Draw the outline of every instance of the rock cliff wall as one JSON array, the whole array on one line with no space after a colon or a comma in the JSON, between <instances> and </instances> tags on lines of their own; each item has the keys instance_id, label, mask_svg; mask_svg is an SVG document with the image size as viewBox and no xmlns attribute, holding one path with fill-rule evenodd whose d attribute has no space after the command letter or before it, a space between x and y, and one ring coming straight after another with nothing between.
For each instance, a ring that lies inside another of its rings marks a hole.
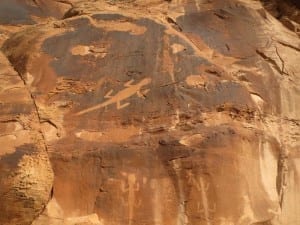
<instances>
[{"instance_id":1,"label":"rock cliff wall","mask_svg":"<svg viewBox=\"0 0 300 225\"><path fill-rule=\"evenodd\" d=\"M0 5L0 41L1 47L0 82L0 142L2 146L0 153L0 224L9 225L76 225L96 224L110 225L300 225L300 65L300 43L297 17L299 10L292 1L283 6L277 1L225 0L164 0L50 1L11 1L1 0Z\"/></svg>"}]
</instances>

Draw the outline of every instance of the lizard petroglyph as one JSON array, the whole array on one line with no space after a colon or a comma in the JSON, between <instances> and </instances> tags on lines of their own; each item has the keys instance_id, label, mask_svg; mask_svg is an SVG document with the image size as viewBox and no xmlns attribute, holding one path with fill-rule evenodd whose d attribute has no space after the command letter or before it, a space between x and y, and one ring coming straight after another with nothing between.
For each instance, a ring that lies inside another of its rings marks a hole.
<instances>
[{"instance_id":1,"label":"lizard petroglyph","mask_svg":"<svg viewBox=\"0 0 300 225\"><path fill-rule=\"evenodd\" d=\"M141 92L141 88L151 83L151 78L145 78L138 83L136 84L131 84L135 81L131 80L124 84L125 88L113 96L111 96L113 90L110 90L104 97L104 98L108 98L108 100L89 108L83 110L76 113L76 115L82 115L87 113L107 106L116 103L117 107L117 109L121 109L129 105L131 103L126 103L121 105L121 101L126 99L136 94L140 97L144 97L144 95L148 93L150 89L147 89Z\"/></svg>"}]
</instances>

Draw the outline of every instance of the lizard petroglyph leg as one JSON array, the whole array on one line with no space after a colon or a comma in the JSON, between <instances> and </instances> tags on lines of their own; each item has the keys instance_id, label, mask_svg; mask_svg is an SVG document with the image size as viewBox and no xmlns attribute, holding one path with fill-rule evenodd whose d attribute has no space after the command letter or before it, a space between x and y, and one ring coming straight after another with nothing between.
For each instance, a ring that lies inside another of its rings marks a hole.
<instances>
[{"instance_id":1,"label":"lizard petroglyph leg","mask_svg":"<svg viewBox=\"0 0 300 225\"><path fill-rule=\"evenodd\" d=\"M130 87L134 81L132 78L131 80L125 83L124 86L126 87Z\"/></svg>"},{"instance_id":2,"label":"lizard petroglyph leg","mask_svg":"<svg viewBox=\"0 0 300 225\"><path fill-rule=\"evenodd\" d=\"M118 110L126 107L131 103L126 103L121 105L120 101L118 101L117 104L117 108Z\"/></svg>"},{"instance_id":3,"label":"lizard petroglyph leg","mask_svg":"<svg viewBox=\"0 0 300 225\"><path fill-rule=\"evenodd\" d=\"M151 89L147 89L142 91L143 96L145 96L150 90Z\"/></svg>"},{"instance_id":4,"label":"lizard petroglyph leg","mask_svg":"<svg viewBox=\"0 0 300 225\"><path fill-rule=\"evenodd\" d=\"M138 97L143 98L145 96L140 92L142 91L137 91L137 93L136 93Z\"/></svg>"},{"instance_id":5,"label":"lizard petroglyph leg","mask_svg":"<svg viewBox=\"0 0 300 225\"><path fill-rule=\"evenodd\" d=\"M137 96L141 98L145 98L147 93L151 90L149 89L148 89L141 91L142 90L138 91L137 92Z\"/></svg>"},{"instance_id":6,"label":"lizard petroglyph leg","mask_svg":"<svg viewBox=\"0 0 300 225\"><path fill-rule=\"evenodd\" d=\"M112 96L111 95L113 91L112 89L103 97L106 98L111 98Z\"/></svg>"}]
</instances>

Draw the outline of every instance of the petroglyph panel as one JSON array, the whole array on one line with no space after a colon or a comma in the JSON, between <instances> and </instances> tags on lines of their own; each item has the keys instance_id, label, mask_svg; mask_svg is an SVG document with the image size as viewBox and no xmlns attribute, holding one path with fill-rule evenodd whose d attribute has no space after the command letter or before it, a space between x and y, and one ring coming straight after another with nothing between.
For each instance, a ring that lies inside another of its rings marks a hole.
<instances>
[{"instance_id":1,"label":"petroglyph panel","mask_svg":"<svg viewBox=\"0 0 300 225\"><path fill-rule=\"evenodd\" d=\"M0 6L10 7L10 11L20 13L11 23L40 24L32 26L0 26L1 49L7 57L0 61L0 141L4 149L0 154L0 200L8 204L0 204L0 225L31 224L36 217L34 225L97 224L122 225L264 225L292 224L299 220L299 180L298 151L300 143L298 105L299 93L297 67L299 39L296 34L288 30L265 10L259 1L218 0L214 1L198 0L156 1L50 1L23 1L0 2ZM61 20L43 18L45 10L37 13L36 9L52 8L51 4L70 8L67 12L59 11ZM0 24L8 23L6 19L0 16ZM14 220L14 214L25 223ZM48 157L54 172L53 179Z\"/></svg>"}]
</instances>

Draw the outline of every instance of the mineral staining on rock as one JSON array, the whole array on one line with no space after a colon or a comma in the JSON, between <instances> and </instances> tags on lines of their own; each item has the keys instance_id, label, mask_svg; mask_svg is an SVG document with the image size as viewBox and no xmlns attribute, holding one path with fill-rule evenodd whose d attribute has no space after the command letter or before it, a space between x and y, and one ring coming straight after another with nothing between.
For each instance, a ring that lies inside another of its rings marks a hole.
<instances>
[{"instance_id":1,"label":"mineral staining on rock","mask_svg":"<svg viewBox=\"0 0 300 225\"><path fill-rule=\"evenodd\" d=\"M271 15L272 11L259 1L242 0L190 1L137 0L133 1L15 1L0 2L0 11L8 7L16 14L4 19L0 16L1 45L0 90L0 142L4 148L0 151L0 224L68 225L83 224L133 225L137 224L164 225L295 225L300 221L299 166L300 129L299 80L300 41L296 30L289 29Z\"/></svg>"}]
</instances>

